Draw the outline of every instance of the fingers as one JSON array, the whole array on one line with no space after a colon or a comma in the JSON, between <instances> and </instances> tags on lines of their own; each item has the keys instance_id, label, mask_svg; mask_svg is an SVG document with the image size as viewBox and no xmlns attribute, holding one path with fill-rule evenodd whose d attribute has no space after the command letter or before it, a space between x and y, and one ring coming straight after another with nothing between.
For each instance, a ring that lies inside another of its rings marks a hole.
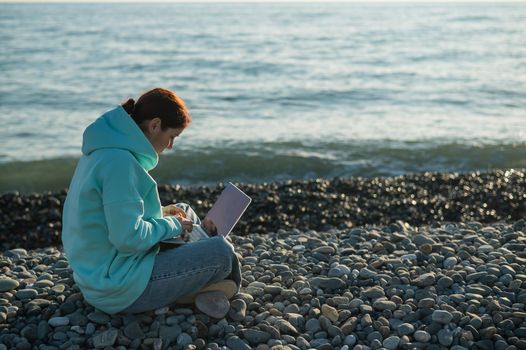
<instances>
[{"instance_id":1,"label":"fingers","mask_svg":"<svg viewBox=\"0 0 526 350\"><path fill-rule=\"evenodd\" d=\"M170 205L170 206L165 208L165 215L179 216L180 217L185 218L187 217L186 212L182 209L174 205Z\"/></svg>"},{"instance_id":2,"label":"fingers","mask_svg":"<svg viewBox=\"0 0 526 350\"><path fill-rule=\"evenodd\" d=\"M185 219L182 219L182 225L184 230L188 232L191 232L193 228L193 222L189 220Z\"/></svg>"},{"instance_id":3,"label":"fingers","mask_svg":"<svg viewBox=\"0 0 526 350\"><path fill-rule=\"evenodd\" d=\"M187 241L189 240L189 236L187 232L183 231L180 236L183 240L183 241Z\"/></svg>"},{"instance_id":4,"label":"fingers","mask_svg":"<svg viewBox=\"0 0 526 350\"><path fill-rule=\"evenodd\" d=\"M191 232L193 228L193 222L190 220L177 216L175 216L183 228L184 232L185 231Z\"/></svg>"}]
</instances>

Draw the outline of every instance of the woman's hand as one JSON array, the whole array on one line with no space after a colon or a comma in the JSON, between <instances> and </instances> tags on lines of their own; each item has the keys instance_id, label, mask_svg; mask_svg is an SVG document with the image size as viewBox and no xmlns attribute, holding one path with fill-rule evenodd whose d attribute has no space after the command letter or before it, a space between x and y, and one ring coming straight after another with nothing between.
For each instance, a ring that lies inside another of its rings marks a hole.
<instances>
[{"instance_id":1,"label":"woman's hand","mask_svg":"<svg viewBox=\"0 0 526 350\"><path fill-rule=\"evenodd\" d=\"M180 236L184 241L188 241L189 237L188 233L192 231L193 227L193 222L190 220L183 218L179 217L181 216L176 216L177 219L181 224L183 228L183 231Z\"/></svg>"},{"instance_id":2,"label":"woman's hand","mask_svg":"<svg viewBox=\"0 0 526 350\"><path fill-rule=\"evenodd\" d=\"M162 210L163 216L176 216L184 218L186 218L186 212L182 209L178 207L174 204L170 204L170 205L163 207L162 206Z\"/></svg>"}]
</instances>

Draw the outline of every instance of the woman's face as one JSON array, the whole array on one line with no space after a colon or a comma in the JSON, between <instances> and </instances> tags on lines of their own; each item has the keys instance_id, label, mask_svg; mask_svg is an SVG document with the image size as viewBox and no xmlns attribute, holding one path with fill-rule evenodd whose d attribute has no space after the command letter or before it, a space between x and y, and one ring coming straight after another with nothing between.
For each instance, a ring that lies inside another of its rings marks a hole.
<instances>
[{"instance_id":1,"label":"woman's face","mask_svg":"<svg viewBox=\"0 0 526 350\"><path fill-rule=\"evenodd\" d=\"M161 122L160 118L155 118L151 120L144 121L142 125L143 132L159 155L166 149L173 149L174 139L177 137L183 132L184 128L168 128L164 130L161 127Z\"/></svg>"}]
</instances>

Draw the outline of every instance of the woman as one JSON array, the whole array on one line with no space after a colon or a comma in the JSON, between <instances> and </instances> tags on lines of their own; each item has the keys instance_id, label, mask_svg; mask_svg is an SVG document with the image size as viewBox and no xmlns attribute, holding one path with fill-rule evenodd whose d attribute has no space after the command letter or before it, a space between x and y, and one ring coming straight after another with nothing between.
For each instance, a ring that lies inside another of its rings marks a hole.
<instances>
[{"instance_id":1,"label":"woman","mask_svg":"<svg viewBox=\"0 0 526 350\"><path fill-rule=\"evenodd\" d=\"M159 154L173 147L174 141L190 125L191 117L183 101L174 93L165 89L157 88L143 94L136 103L130 98L126 103L107 112L85 129L83 136L82 155L75 170L64 206L62 239L65 252L73 272L73 277L88 303L107 313L133 313L156 309L182 299L192 302L192 294L200 290L219 290L219 305L239 290L240 280L239 262L230 244L222 237L216 237L184 245L177 248L160 251L159 242L185 233L192 229L192 224L200 224L199 218L188 205L182 204L161 207L156 183L148 172L157 165ZM202 311L209 310L218 292L201 293L199 299ZM235 281L222 281L228 277Z\"/></svg>"}]
</instances>

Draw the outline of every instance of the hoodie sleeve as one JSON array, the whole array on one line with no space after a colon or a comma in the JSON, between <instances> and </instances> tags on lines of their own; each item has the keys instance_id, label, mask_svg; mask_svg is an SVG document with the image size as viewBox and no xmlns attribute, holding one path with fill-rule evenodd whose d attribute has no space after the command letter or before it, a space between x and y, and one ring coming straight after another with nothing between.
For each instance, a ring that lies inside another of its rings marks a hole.
<instances>
[{"instance_id":1,"label":"hoodie sleeve","mask_svg":"<svg viewBox=\"0 0 526 350\"><path fill-rule=\"evenodd\" d=\"M102 177L102 194L105 217L109 233L109 240L119 251L130 253L148 250L162 240L179 235L182 231L182 226L177 219L169 217L163 218L150 218L144 219L144 202L140 195L139 188L138 172L145 171L132 159L119 158L112 159Z\"/></svg>"}]
</instances>

